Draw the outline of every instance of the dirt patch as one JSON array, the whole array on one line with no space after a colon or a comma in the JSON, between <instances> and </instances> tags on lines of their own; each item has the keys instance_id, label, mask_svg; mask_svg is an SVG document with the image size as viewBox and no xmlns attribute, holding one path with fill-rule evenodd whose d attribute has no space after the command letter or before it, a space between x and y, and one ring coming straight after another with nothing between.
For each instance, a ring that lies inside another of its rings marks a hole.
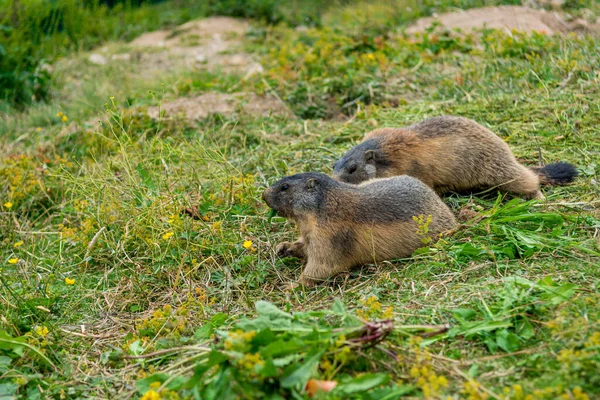
<instances>
[{"instance_id":1,"label":"dirt patch","mask_svg":"<svg viewBox=\"0 0 600 400\"><path fill-rule=\"evenodd\" d=\"M557 13L520 6L500 6L481 8L443 14L438 16L419 19L405 31L412 34L424 31L431 26L434 21L439 21L442 26L451 29L458 28L462 30L468 30L484 28L514 30L529 32L535 31L550 34L571 31L597 31L597 27L590 24L583 20L576 20L568 23Z\"/></svg>"},{"instance_id":2,"label":"dirt patch","mask_svg":"<svg viewBox=\"0 0 600 400\"><path fill-rule=\"evenodd\" d=\"M148 76L157 74L174 69L204 69L229 73L233 72L245 74L254 73L262 70L259 64L253 60L251 56L243 52L235 51L248 27L248 23L243 20L224 17L212 17L200 20L191 21L172 30L162 30L144 34L134 40L130 44L135 52L143 75Z\"/></svg>"},{"instance_id":3,"label":"dirt patch","mask_svg":"<svg viewBox=\"0 0 600 400\"><path fill-rule=\"evenodd\" d=\"M158 119L160 111L167 118L178 116L182 116L191 121L204 118L214 113L229 115L237 111L249 114L260 114L268 117L271 113L280 114L290 114L287 109L277 98L266 96L260 96L250 93L241 93L231 94L210 92L194 97L184 97L175 99L165 103L160 107L150 107L147 111L148 115L153 118Z\"/></svg>"}]
</instances>

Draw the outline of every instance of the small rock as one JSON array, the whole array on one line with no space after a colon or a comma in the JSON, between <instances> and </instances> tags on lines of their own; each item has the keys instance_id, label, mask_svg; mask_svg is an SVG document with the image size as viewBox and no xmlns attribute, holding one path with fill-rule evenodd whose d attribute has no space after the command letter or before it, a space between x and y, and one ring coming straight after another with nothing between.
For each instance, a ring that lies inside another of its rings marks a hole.
<instances>
[{"instance_id":1,"label":"small rock","mask_svg":"<svg viewBox=\"0 0 600 400\"><path fill-rule=\"evenodd\" d=\"M207 62L207 58L205 54L200 54L196 55L196 62L200 63L204 63Z\"/></svg>"},{"instance_id":2,"label":"small rock","mask_svg":"<svg viewBox=\"0 0 600 400\"><path fill-rule=\"evenodd\" d=\"M91 54L88 59L91 63L99 65L103 65L107 64L108 61L107 58L99 54L93 53L95 54Z\"/></svg>"},{"instance_id":3,"label":"small rock","mask_svg":"<svg viewBox=\"0 0 600 400\"><path fill-rule=\"evenodd\" d=\"M129 53L124 53L122 54L113 54L111 57L112 60L130 60L131 56Z\"/></svg>"}]
</instances>

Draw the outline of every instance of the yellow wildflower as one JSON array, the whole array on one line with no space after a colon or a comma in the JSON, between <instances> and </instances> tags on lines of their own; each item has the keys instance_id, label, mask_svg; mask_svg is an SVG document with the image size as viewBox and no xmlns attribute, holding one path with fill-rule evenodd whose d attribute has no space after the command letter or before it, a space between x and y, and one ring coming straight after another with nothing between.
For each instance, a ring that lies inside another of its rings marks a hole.
<instances>
[{"instance_id":1,"label":"yellow wildflower","mask_svg":"<svg viewBox=\"0 0 600 400\"><path fill-rule=\"evenodd\" d=\"M4 202L4 207L8 209L12 208L13 204L12 202L6 202L5 204Z\"/></svg>"},{"instance_id":2,"label":"yellow wildflower","mask_svg":"<svg viewBox=\"0 0 600 400\"><path fill-rule=\"evenodd\" d=\"M49 329L45 326L37 326L35 330L35 332L38 336L43 337L47 336L49 333Z\"/></svg>"},{"instance_id":3,"label":"yellow wildflower","mask_svg":"<svg viewBox=\"0 0 600 400\"><path fill-rule=\"evenodd\" d=\"M65 283L68 285L73 285L75 283L75 279L70 278L66 277L65 279Z\"/></svg>"},{"instance_id":4,"label":"yellow wildflower","mask_svg":"<svg viewBox=\"0 0 600 400\"><path fill-rule=\"evenodd\" d=\"M42 128L41 127L37 127L36 130L37 132L41 132Z\"/></svg>"},{"instance_id":5,"label":"yellow wildflower","mask_svg":"<svg viewBox=\"0 0 600 400\"><path fill-rule=\"evenodd\" d=\"M161 382L157 381L153 382L149 385L150 388L155 389L159 389L161 386L162 385Z\"/></svg>"},{"instance_id":6,"label":"yellow wildflower","mask_svg":"<svg viewBox=\"0 0 600 400\"><path fill-rule=\"evenodd\" d=\"M59 112L55 115L58 117L62 117L64 114L61 112Z\"/></svg>"},{"instance_id":7,"label":"yellow wildflower","mask_svg":"<svg viewBox=\"0 0 600 400\"><path fill-rule=\"evenodd\" d=\"M68 121L68 117L65 115L64 114L61 118L62 122L66 122Z\"/></svg>"},{"instance_id":8,"label":"yellow wildflower","mask_svg":"<svg viewBox=\"0 0 600 400\"><path fill-rule=\"evenodd\" d=\"M153 390L149 390L139 399L142 400L161 400L161 398L160 394Z\"/></svg>"},{"instance_id":9,"label":"yellow wildflower","mask_svg":"<svg viewBox=\"0 0 600 400\"><path fill-rule=\"evenodd\" d=\"M250 240L246 240L245 242L244 240L243 247L246 249L250 249L252 246L253 242Z\"/></svg>"},{"instance_id":10,"label":"yellow wildflower","mask_svg":"<svg viewBox=\"0 0 600 400\"><path fill-rule=\"evenodd\" d=\"M13 247L17 248L23 245L24 243L23 241L19 241L15 243L14 243Z\"/></svg>"},{"instance_id":11,"label":"yellow wildflower","mask_svg":"<svg viewBox=\"0 0 600 400\"><path fill-rule=\"evenodd\" d=\"M165 240L167 240L173 236L175 234L171 231L168 232L161 236Z\"/></svg>"},{"instance_id":12,"label":"yellow wildflower","mask_svg":"<svg viewBox=\"0 0 600 400\"><path fill-rule=\"evenodd\" d=\"M10 264L14 264L18 263L19 259L17 258L12 258L8 260L9 265Z\"/></svg>"}]
</instances>

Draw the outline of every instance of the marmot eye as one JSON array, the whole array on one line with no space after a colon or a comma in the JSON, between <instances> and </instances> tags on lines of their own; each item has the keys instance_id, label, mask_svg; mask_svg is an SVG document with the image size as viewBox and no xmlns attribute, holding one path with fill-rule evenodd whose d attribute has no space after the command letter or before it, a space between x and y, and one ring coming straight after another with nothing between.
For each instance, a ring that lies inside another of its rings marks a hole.
<instances>
[{"instance_id":1,"label":"marmot eye","mask_svg":"<svg viewBox=\"0 0 600 400\"><path fill-rule=\"evenodd\" d=\"M347 171L349 174L353 174L357 169L357 165L353 165L349 167Z\"/></svg>"},{"instance_id":2,"label":"marmot eye","mask_svg":"<svg viewBox=\"0 0 600 400\"><path fill-rule=\"evenodd\" d=\"M280 188L280 191L286 191L289 187L289 185L287 184L282 184Z\"/></svg>"}]
</instances>

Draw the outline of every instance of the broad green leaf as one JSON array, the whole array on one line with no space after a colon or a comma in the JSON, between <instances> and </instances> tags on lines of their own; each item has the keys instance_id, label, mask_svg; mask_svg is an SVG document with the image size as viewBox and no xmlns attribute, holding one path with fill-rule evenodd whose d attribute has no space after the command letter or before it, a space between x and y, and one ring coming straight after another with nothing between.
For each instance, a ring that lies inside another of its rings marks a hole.
<instances>
[{"instance_id":1,"label":"broad green leaf","mask_svg":"<svg viewBox=\"0 0 600 400\"><path fill-rule=\"evenodd\" d=\"M346 308L344 304L340 299L336 297L334 300L333 304L331 309L334 314L339 315L344 315L346 312Z\"/></svg>"},{"instance_id":2,"label":"broad green leaf","mask_svg":"<svg viewBox=\"0 0 600 400\"><path fill-rule=\"evenodd\" d=\"M343 383L340 383L334 390L334 392L346 395L354 394L368 391L376 387L384 384L388 382L390 378L387 374L379 373L373 373L371 374L366 374Z\"/></svg>"},{"instance_id":3,"label":"broad green leaf","mask_svg":"<svg viewBox=\"0 0 600 400\"><path fill-rule=\"evenodd\" d=\"M267 317L272 320L285 319L293 319L292 315L281 310L273 304L269 302L260 300L255 303L255 307L258 315L262 317Z\"/></svg>"},{"instance_id":4,"label":"broad green leaf","mask_svg":"<svg viewBox=\"0 0 600 400\"><path fill-rule=\"evenodd\" d=\"M304 387L316 368L317 367L321 357L324 354L325 350L322 350L317 353L307 358L298 368L290 370L285 374L280 383L282 387L286 388L290 388L296 386Z\"/></svg>"},{"instance_id":5,"label":"broad green leaf","mask_svg":"<svg viewBox=\"0 0 600 400\"><path fill-rule=\"evenodd\" d=\"M129 345L129 348L131 352L131 354L137 356L142 354L144 350L142 343L140 340L137 340L135 341Z\"/></svg>"},{"instance_id":6,"label":"broad green leaf","mask_svg":"<svg viewBox=\"0 0 600 400\"><path fill-rule=\"evenodd\" d=\"M198 363L194 369L194 375L190 380L190 384L192 385L198 382L206 371L207 371L211 368L228 360L227 356L217 350L212 350L208 355L207 361L205 362Z\"/></svg>"},{"instance_id":7,"label":"broad green leaf","mask_svg":"<svg viewBox=\"0 0 600 400\"><path fill-rule=\"evenodd\" d=\"M520 318L517 322L515 326L516 333L522 338L525 339L529 339L534 336L534 331L533 327L529 321L529 320L525 318Z\"/></svg>"},{"instance_id":8,"label":"broad green leaf","mask_svg":"<svg viewBox=\"0 0 600 400\"><path fill-rule=\"evenodd\" d=\"M262 368L260 371L260 375L265 378L276 377L280 374L272 359L269 358L264 360L264 363Z\"/></svg>"},{"instance_id":9,"label":"broad green leaf","mask_svg":"<svg viewBox=\"0 0 600 400\"><path fill-rule=\"evenodd\" d=\"M479 322L468 323L454 328L449 331L449 336L452 337L454 336L463 335L467 337L478 333L492 331L498 329L511 327L512 323L508 321L477 321Z\"/></svg>"},{"instance_id":10,"label":"broad green leaf","mask_svg":"<svg viewBox=\"0 0 600 400\"><path fill-rule=\"evenodd\" d=\"M513 333L506 330L502 330L496 333L496 342L498 346L503 350L507 352L513 352L519 349L520 345L520 341L518 336Z\"/></svg>"},{"instance_id":11,"label":"broad green leaf","mask_svg":"<svg viewBox=\"0 0 600 400\"><path fill-rule=\"evenodd\" d=\"M470 309L461 308L457 308L457 309L450 310L450 311L457 320L462 320L466 321L474 318L476 315L475 311L474 311Z\"/></svg>"},{"instance_id":12,"label":"broad green leaf","mask_svg":"<svg viewBox=\"0 0 600 400\"><path fill-rule=\"evenodd\" d=\"M549 299L550 302L555 305L559 304L571 298L575 293L578 285L572 284L565 284L555 288L548 288L546 294L542 297Z\"/></svg>"},{"instance_id":13,"label":"broad green leaf","mask_svg":"<svg viewBox=\"0 0 600 400\"><path fill-rule=\"evenodd\" d=\"M211 318L211 322L214 327L217 328L224 324L224 322L228 319L228 315L224 313L217 313Z\"/></svg>"},{"instance_id":14,"label":"broad green leaf","mask_svg":"<svg viewBox=\"0 0 600 400\"><path fill-rule=\"evenodd\" d=\"M210 338L214 330L214 326L210 323L206 323L206 324L197 329L194 333L194 338L198 340L201 340Z\"/></svg>"},{"instance_id":15,"label":"broad green leaf","mask_svg":"<svg viewBox=\"0 0 600 400\"><path fill-rule=\"evenodd\" d=\"M25 338L18 337L14 338L5 331L0 331L0 350L9 350L20 356L24 355L25 342L26 342Z\"/></svg>"},{"instance_id":16,"label":"broad green leaf","mask_svg":"<svg viewBox=\"0 0 600 400\"><path fill-rule=\"evenodd\" d=\"M18 391L19 386L18 384L10 382L5 382L7 383L0 383L0 399L5 400L9 400L16 399L17 389Z\"/></svg>"},{"instance_id":17,"label":"broad green leaf","mask_svg":"<svg viewBox=\"0 0 600 400\"><path fill-rule=\"evenodd\" d=\"M157 382L158 382L162 385L169 377L169 375L164 373L156 373L151 375L136 382L136 387L139 393L143 394L152 389L151 384Z\"/></svg>"}]
</instances>

